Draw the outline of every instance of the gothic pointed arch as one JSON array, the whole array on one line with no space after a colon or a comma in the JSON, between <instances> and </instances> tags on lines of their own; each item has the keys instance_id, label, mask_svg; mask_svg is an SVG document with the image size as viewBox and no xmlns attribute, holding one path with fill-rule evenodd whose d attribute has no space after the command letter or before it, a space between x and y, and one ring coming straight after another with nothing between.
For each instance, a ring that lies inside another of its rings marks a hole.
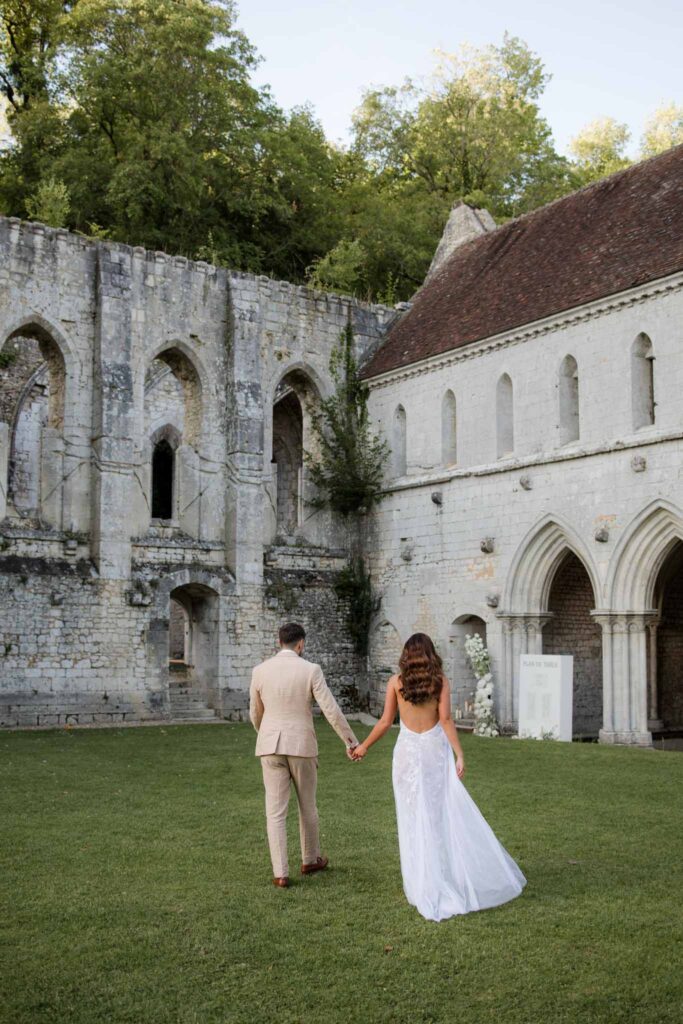
<instances>
[{"instance_id":1,"label":"gothic pointed arch","mask_svg":"<svg viewBox=\"0 0 683 1024\"><path fill-rule=\"evenodd\" d=\"M683 538L683 509L663 499L656 499L644 508L631 522L624 532L613 553L608 571L606 592L608 608L623 611L646 611L653 608L655 586L660 570L670 553Z\"/></svg>"},{"instance_id":2,"label":"gothic pointed arch","mask_svg":"<svg viewBox=\"0 0 683 1024\"><path fill-rule=\"evenodd\" d=\"M572 552L584 566L591 583L597 603L601 591L599 573L592 557L574 528L562 516L548 515L535 524L522 541L512 561L505 586L503 606L507 613L537 614L547 611L550 591L556 572L568 552Z\"/></svg>"},{"instance_id":3,"label":"gothic pointed arch","mask_svg":"<svg viewBox=\"0 0 683 1024\"><path fill-rule=\"evenodd\" d=\"M63 333L40 315L30 314L12 323L0 339L3 358L0 368L0 428L6 447L3 462L2 507L9 501L13 514L38 518L56 528L61 528L64 514L65 482L69 475L65 468L65 435L72 436L77 405L72 390L79 377L72 349Z\"/></svg>"}]
</instances>

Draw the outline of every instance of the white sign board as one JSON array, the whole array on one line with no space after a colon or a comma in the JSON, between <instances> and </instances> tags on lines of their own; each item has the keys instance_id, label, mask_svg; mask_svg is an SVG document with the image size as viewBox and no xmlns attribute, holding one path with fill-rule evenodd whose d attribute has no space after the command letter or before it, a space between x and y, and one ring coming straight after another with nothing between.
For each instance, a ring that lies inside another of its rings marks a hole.
<instances>
[{"instance_id":1,"label":"white sign board","mask_svg":"<svg viewBox=\"0 0 683 1024\"><path fill-rule=\"evenodd\" d=\"M520 659L519 713L518 729L520 737L548 738L552 737L559 740L572 741L573 657L568 655L545 655L521 654Z\"/></svg>"}]
</instances>

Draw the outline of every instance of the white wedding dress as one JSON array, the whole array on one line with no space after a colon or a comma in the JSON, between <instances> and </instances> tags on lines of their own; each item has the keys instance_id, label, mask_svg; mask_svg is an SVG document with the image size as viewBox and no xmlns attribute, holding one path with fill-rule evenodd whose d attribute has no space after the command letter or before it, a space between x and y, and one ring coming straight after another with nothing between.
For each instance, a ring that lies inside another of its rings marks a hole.
<instances>
[{"instance_id":1,"label":"white wedding dress","mask_svg":"<svg viewBox=\"0 0 683 1024\"><path fill-rule=\"evenodd\" d=\"M393 783L396 805L401 867L406 898L425 918L436 921L502 904L518 896L527 881L515 862L499 842L457 775L452 749L440 724L423 733L413 732L402 723L393 754Z\"/></svg>"}]
</instances>

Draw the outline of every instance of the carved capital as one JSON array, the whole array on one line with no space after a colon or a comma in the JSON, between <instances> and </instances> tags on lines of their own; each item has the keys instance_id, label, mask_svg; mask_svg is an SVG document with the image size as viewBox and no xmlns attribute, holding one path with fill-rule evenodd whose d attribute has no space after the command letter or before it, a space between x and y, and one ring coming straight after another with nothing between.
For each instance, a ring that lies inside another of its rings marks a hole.
<instances>
[{"instance_id":1,"label":"carved capital","mask_svg":"<svg viewBox=\"0 0 683 1024\"><path fill-rule=\"evenodd\" d=\"M651 609L640 611L610 611L598 609L590 612L594 620L600 625L605 633L620 634L643 632L652 624L657 623L659 616L657 610Z\"/></svg>"},{"instance_id":2,"label":"carved capital","mask_svg":"<svg viewBox=\"0 0 683 1024\"><path fill-rule=\"evenodd\" d=\"M516 634L525 635L540 633L548 622L554 617L554 613L550 612L521 613L517 612L499 612L496 616L502 623L504 633L508 635Z\"/></svg>"}]
</instances>

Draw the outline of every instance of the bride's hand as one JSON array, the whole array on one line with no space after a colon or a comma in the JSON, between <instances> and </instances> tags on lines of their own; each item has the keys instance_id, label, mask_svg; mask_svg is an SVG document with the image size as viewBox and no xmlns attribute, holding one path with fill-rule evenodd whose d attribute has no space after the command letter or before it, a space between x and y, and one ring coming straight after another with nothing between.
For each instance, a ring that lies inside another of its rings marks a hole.
<instances>
[{"instance_id":1,"label":"bride's hand","mask_svg":"<svg viewBox=\"0 0 683 1024\"><path fill-rule=\"evenodd\" d=\"M462 779L465 773L465 763L463 758L458 757L456 760L456 772L459 779Z\"/></svg>"},{"instance_id":2,"label":"bride's hand","mask_svg":"<svg viewBox=\"0 0 683 1024\"><path fill-rule=\"evenodd\" d=\"M352 758L356 761L360 761L367 753L367 749L361 742L352 752Z\"/></svg>"}]
</instances>

